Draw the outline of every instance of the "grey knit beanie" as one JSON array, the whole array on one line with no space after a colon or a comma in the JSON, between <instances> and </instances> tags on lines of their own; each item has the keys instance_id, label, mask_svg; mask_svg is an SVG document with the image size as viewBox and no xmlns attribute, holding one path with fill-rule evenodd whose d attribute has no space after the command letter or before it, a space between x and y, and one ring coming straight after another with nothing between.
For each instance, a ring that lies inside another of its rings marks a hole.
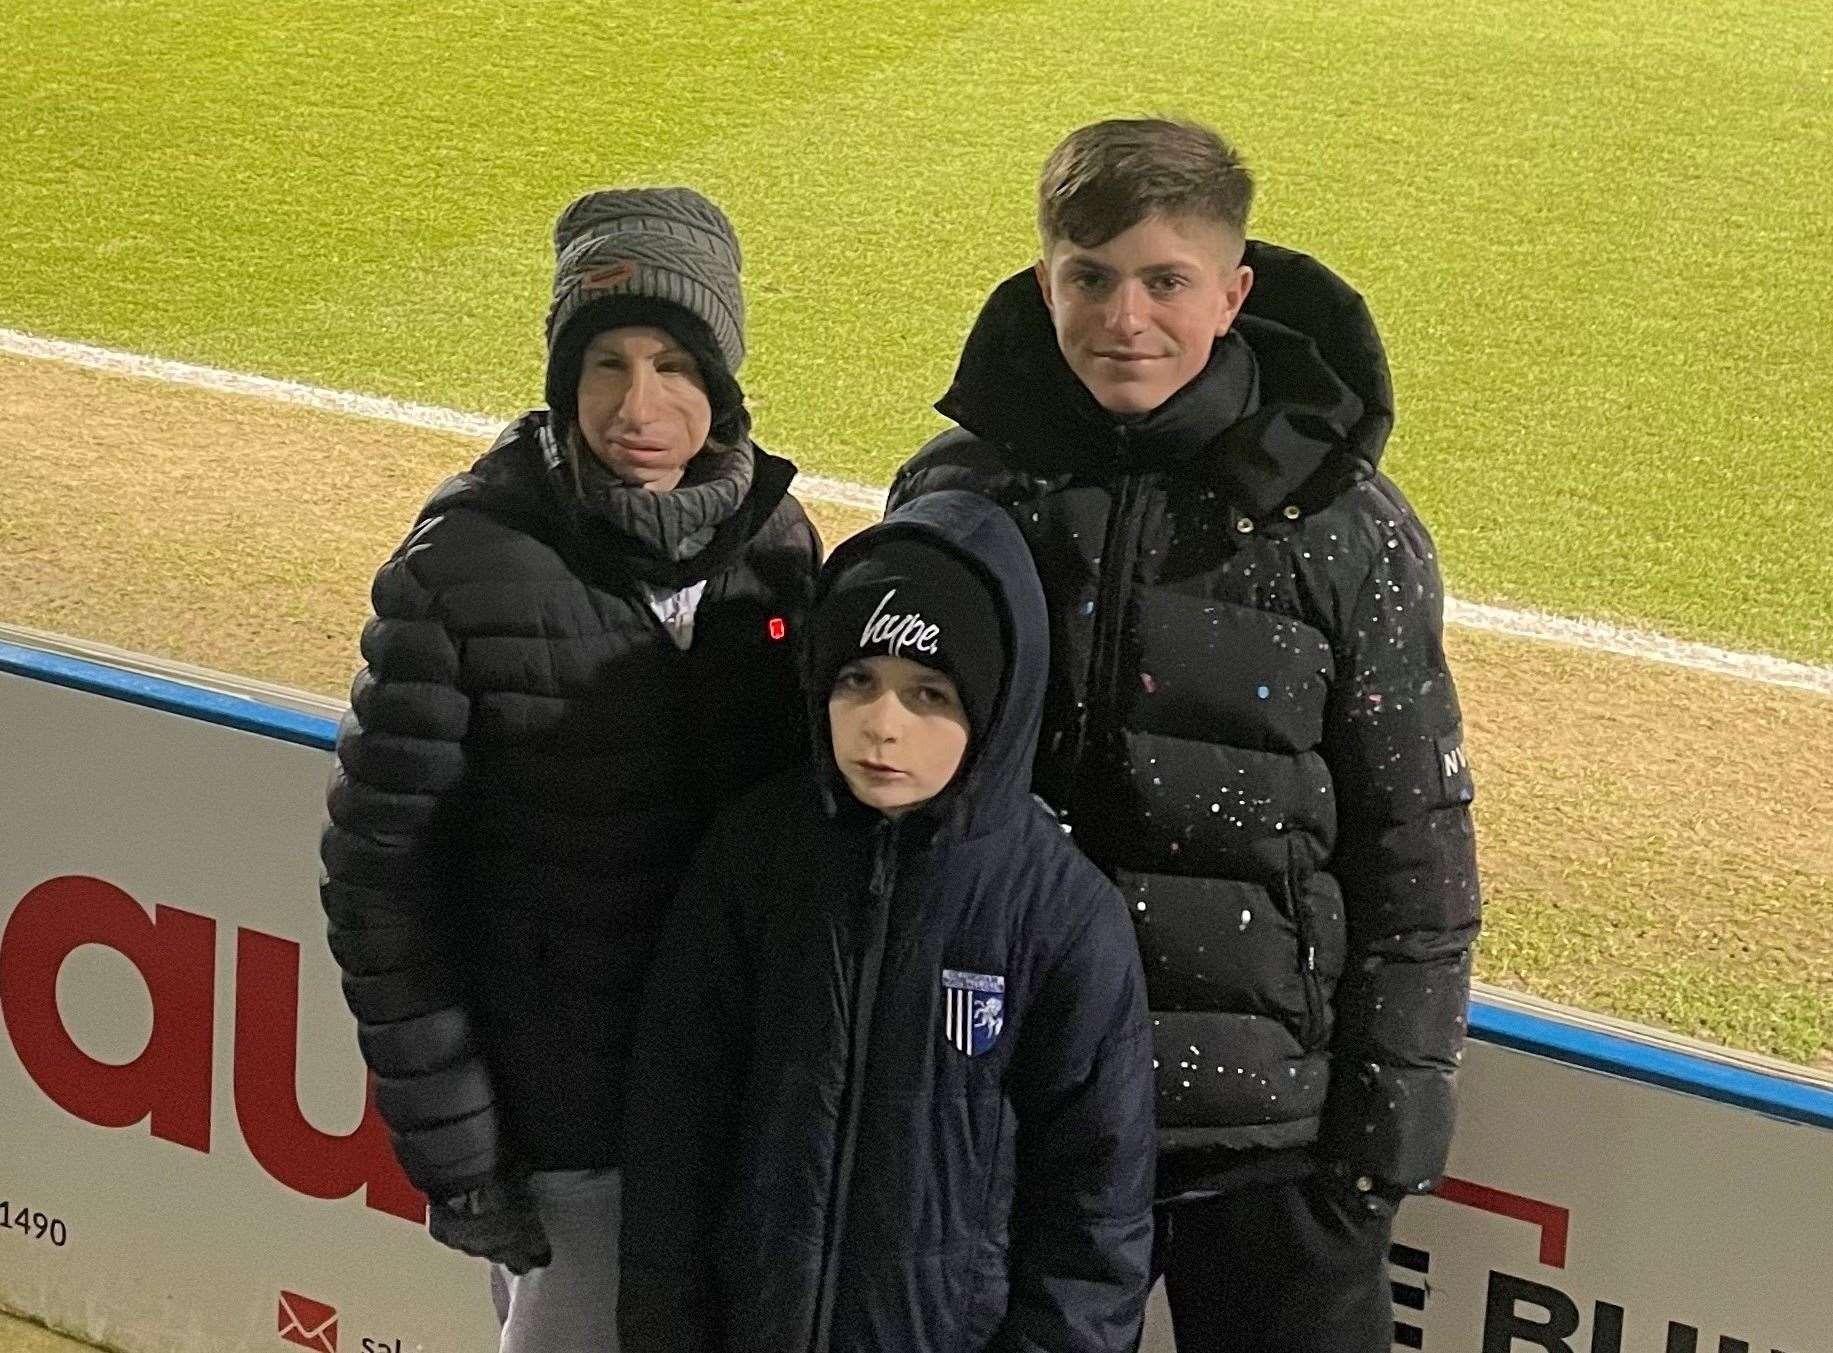
<instances>
[{"instance_id":1,"label":"grey knit beanie","mask_svg":"<svg viewBox=\"0 0 1833 1353\"><path fill-rule=\"evenodd\" d=\"M739 276L742 255L729 218L703 196L687 188L605 189L580 196L561 213L554 227L556 262L553 296L545 325L549 352L545 394L557 426L564 429L575 421L578 381L585 348L599 331L624 325L653 325L669 331L694 357L709 390L715 439L735 445L748 435L750 420L734 373L744 358L744 305Z\"/></svg>"},{"instance_id":2,"label":"grey knit beanie","mask_svg":"<svg viewBox=\"0 0 1833 1353\"><path fill-rule=\"evenodd\" d=\"M740 281L742 258L736 234L727 216L700 193L679 187L601 190L580 196L561 213L554 228L556 263L553 296L545 327L550 348L575 314L589 303L609 297L649 298L679 306L706 323L728 370L735 373L744 361L744 304Z\"/></svg>"}]
</instances>

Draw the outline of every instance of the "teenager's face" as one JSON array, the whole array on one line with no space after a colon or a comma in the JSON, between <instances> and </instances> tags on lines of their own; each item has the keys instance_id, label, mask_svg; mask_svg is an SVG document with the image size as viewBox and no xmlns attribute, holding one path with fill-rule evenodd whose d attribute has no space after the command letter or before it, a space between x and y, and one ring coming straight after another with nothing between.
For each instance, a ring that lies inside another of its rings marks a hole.
<instances>
[{"instance_id":1,"label":"teenager's face","mask_svg":"<svg viewBox=\"0 0 1833 1353\"><path fill-rule=\"evenodd\" d=\"M625 326L602 331L591 340L583 356L577 395L578 426L585 443L602 465L624 480L660 493L678 486L687 463L703 448L711 425L710 399L696 362L664 329L646 326Z\"/></svg>"},{"instance_id":2,"label":"teenager's face","mask_svg":"<svg viewBox=\"0 0 1833 1353\"><path fill-rule=\"evenodd\" d=\"M1215 339L1227 332L1252 286L1252 270L1234 262L1241 249L1223 226L1199 219L1148 217L1100 246L1083 247L1066 240L1057 242L1036 267L1061 351L1071 369L1104 408L1119 414L1145 413L1157 408L1204 369Z\"/></svg>"},{"instance_id":3,"label":"teenager's face","mask_svg":"<svg viewBox=\"0 0 1833 1353\"><path fill-rule=\"evenodd\" d=\"M955 777L967 749L970 727L953 680L939 671L904 658L876 656L850 662L838 672L827 703L835 761L854 796L863 804L894 817L937 796Z\"/></svg>"}]
</instances>

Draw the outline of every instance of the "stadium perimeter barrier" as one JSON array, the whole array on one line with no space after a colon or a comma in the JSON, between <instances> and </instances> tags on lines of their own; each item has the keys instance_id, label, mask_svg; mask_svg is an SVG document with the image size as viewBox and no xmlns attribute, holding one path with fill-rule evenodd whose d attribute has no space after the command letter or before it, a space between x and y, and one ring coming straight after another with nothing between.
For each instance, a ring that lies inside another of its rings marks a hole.
<instances>
[{"instance_id":1,"label":"stadium perimeter barrier","mask_svg":"<svg viewBox=\"0 0 1833 1353\"><path fill-rule=\"evenodd\" d=\"M338 706L286 690L26 631L0 630L0 1256L0 1306L124 1353L312 1348L320 1353L482 1349L495 1345L481 1268L421 1235L424 1202L398 1171L375 1113L316 901L317 841ZM1390 1257L1397 1348L1449 1353L1833 1353L1833 1077L1481 987L1461 1076L1461 1124L1443 1189L1403 1207ZM1147 1348L1170 1348L1161 1326Z\"/></svg>"}]
</instances>

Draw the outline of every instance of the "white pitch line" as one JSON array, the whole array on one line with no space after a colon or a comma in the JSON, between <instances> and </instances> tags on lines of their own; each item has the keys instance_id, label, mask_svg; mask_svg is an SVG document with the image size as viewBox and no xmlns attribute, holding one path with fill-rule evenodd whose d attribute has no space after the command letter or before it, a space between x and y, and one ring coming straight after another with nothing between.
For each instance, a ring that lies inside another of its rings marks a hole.
<instances>
[{"instance_id":1,"label":"white pitch line","mask_svg":"<svg viewBox=\"0 0 1833 1353\"><path fill-rule=\"evenodd\" d=\"M146 356L0 329L0 352L118 374L292 404L324 412L374 419L484 440L494 439L508 418L475 414ZM1447 622L1467 628L1557 643L1772 685L1833 696L1833 669L1762 654L1744 653L1600 622L1447 599ZM886 490L880 487L799 473L796 491L812 500L875 513L882 509Z\"/></svg>"},{"instance_id":2,"label":"white pitch line","mask_svg":"<svg viewBox=\"0 0 1833 1353\"><path fill-rule=\"evenodd\" d=\"M1833 696L1833 668L1811 665L1769 655L1730 651L1653 632L1619 627L1608 623L1468 602L1447 596L1446 621L1466 628L1533 639L1707 672L1723 676Z\"/></svg>"},{"instance_id":3,"label":"white pitch line","mask_svg":"<svg viewBox=\"0 0 1833 1353\"><path fill-rule=\"evenodd\" d=\"M131 377L154 380L301 406L318 411L361 417L488 441L494 439L510 419L343 391L223 369L213 368L0 329L0 352L61 363ZM798 473L797 492L817 500L876 513L884 508L885 490L846 481Z\"/></svg>"}]
</instances>

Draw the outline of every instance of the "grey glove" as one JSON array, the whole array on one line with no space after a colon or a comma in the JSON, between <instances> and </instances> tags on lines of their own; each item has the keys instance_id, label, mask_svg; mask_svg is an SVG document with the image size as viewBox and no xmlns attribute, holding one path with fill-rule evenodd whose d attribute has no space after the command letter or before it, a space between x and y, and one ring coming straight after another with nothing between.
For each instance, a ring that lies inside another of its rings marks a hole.
<instances>
[{"instance_id":1,"label":"grey glove","mask_svg":"<svg viewBox=\"0 0 1833 1353\"><path fill-rule=\"evenodd\" d=\"M430 1203L427 1226L432 1237L441 1243L466 1254L486 1259L519 1276L551 1263L551 1249L534 1200L523 1181L494 1181L452 1198Z\"/></svg>"}]
</instances>

